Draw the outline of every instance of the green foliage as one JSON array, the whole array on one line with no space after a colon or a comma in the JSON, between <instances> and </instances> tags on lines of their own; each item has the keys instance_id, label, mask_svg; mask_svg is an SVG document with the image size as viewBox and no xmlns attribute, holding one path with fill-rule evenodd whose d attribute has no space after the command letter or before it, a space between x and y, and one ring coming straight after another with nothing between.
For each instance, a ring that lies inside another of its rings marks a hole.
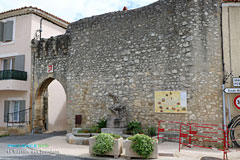
<instances>
[{"instance_id":1,"label":"green foliage","mask_svg":"<svg viewBox=\"0 0 240 160\"><path fill-rule=\"evenodd\" d=\"M127 128L127 132L132 135L138 134L139 133L143 133L143 128L142 130L141 122L134 121L130 121L132 122L129 122Z\"/></svg>"},{"instance_id":2,"label":"green foliage","mask_svg":"<svg viewBox=\"0 0 240 160\"><path fill-rule=\"evenodd\" d=\"M157 128L153 126L149 127L148 126L146 133L148 136L152 137L157 135Z\"/></svg>"},{"instance_id":3,"label":"green foliage","mask_svg":"<svg viewBox=\"0 0 240 160\"><path fill-rule=\"evenodd\" d=\"M115 139L117 139L121 138L121 136L117 134L108 133Z\"/></svg>"},{"instance_id":4,"label":"green foliage","mask_svg":"<svg viewBox=\"0 0 240 160\"><path fill-rule=\"evenodd\" d=\"M0 135L0 137L3 137L10 136L10 134L5 134L7 135Z\"/></svg>"},{"instance_id":5,"label":"green foliage","mask_svg":"<svg viewBox=\"0 0 240 160\"><path fill-rule=\"evenodd\" d=\"M103 119L101 119L97 122L97 126L101 131L101 128L106 128L107 124L107 120Z\"/></svg>"},{"instance_id":6,"label":"green foliage","mask_svg":"<svg viewBox=\"0 0 240 160\"><path fill-rule=\"evenodd\" d=\"M113 147L114 143L114 139L112 135L107 133L100 133L99 135L94 138L96 138L96 142L94 144L93 149L93 153L97 155L104 155L104 153L111 151Z\"/></svg>"},{"instance_id":7,"label":"green foliage","mask_svg":"<svg viewBox=\"0 0 240 160\"><path fill-rule=\"evenodd\" d=\"M77 131L79 132L77 133L91 133L89 131L91 130L87 129L82 129Z\"/></svg>"},{"instance_id":8,"label":"green foliage","mask_svg":"<svg viewBox=\"0 0 240 160\"><path fill-rule=\"evenodd\" d=\"M89 129L90 133L100 133L101 131L100 127L99 129L98 126L93 126Z\"/></svg>"},{"instance_id":9,"label":"green foliage","mask_svg":"<svg viewBox=\"0 0 240 160\"><path fill-rule=\"evenodd\" d=\"M133 150L135 152L140 155L140 156L144 158L148 158L151 154L153 151L153 146L154 140L148 136L143 134L137 134L135 135L128 138L128 139L132 141L131 147Z\"/></svg>"},{"instance_id":10,"label":"green foliage","mask_svg":"<svg viewBox=\"0 0 240 160\"><path fill-rule=\"evenodd\" d=\"M108 121L104 119L100 119L97 123L98 124L90 127L91 128L87 128L79 130L78 129L78 133L100 133L101 132L101 128L106 128L107 122Z\"/></svg>"},{"instance_id":11,"label":"green foliage","mask_svg":"<svg viewBox=\"0 0 240 160\"><path fill-rule=\"evenodd\" d=\"M77 131L79 132L77 133L100 133L101 130L96 126L93 126L89 128L85 128Z\"/></svg>"}]
</instances>

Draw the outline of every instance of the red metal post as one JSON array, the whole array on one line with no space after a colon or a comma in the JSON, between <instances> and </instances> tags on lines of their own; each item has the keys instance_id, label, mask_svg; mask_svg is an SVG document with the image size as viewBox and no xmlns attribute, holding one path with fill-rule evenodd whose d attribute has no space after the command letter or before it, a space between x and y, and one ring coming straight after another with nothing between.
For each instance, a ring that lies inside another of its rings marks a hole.
<instances>
[{"instance_id":1,"label":"red metal post","mask_svg":"<svg viewBox=\"0 0 240 160\"><path fill-rule=\"evenodd\" d=\"M181 134L182 130L182 124L180 124L179 135L179 151L180 153L181 142L181 138L182 132Z\"/></svg>"},{"instance_id":2,"label":"red metal post","mask_svg":"<svg viewBox=\"0 0 240 160\"><path fill-rule=\"evenodd\" d=\"M190 125L189 128L190 126L189 131L189 144L191 144L191 140L192 136L191 137L192 131L192 127L190 123Z\"/></svg>"},{"instance_id":3,"label":"red metal post","mask_svg":"<svg viewBox=\"0 0 240 160\"><path fill-rule=\"evenodd\" d=\"M227 150L229 151L230 144L229 143L229 129L227 127Z\"/></svg>"},{"instance_id":4,"label":"red metal post","mask_svg":"<svg viewBox=\"0 0 240 160\"><path fill-rule=\"evenodd\" d=\"M157 138L159 142L159 140L160 128L160 120L158 123L158 135Z\"/></svg>"},{"instance_id":5,"label":"red metal post","mask_svg":"<svg viewBox=\"0 0 240 160\"><path fill-rule=\"evenodd\" d=\"M224 142L223 140L224 144L224 151L222 152L224 152L223 156L223 160L227 160L227 145L226 147L227 141L226 143L227 139L227 135L225 134L227 134L225 130L223 130L224 138Z\"/></svg>"}]
</instances>

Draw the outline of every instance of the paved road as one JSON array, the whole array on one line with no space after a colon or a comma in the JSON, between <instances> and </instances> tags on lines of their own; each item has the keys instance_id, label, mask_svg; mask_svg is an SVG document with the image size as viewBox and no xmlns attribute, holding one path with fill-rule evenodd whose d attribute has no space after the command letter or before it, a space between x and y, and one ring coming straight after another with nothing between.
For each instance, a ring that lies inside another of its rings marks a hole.
<instances>
[{"instance_id":1,"label":"paved road","mask_svg":"<svg viewBox=\"0 0 240 160\"><path fill-rule=\"evenodd\" d=\"M29 155L25 156L16 156L4 157L0 157L0 160L90 160L90 159L75 157L68 156L58 155Z\"/></svg>"},{"instance_id":2,"label":"paved road","mask_svg":"<svg viewBox=\"0 0 240 160\"><path fill-rule=\"evenodd\" d=\"M90 159L76 157L60 155L56 154L51 154L37 151L37 150L30 149L27 147L17 147L19 148L13 147L17 145L22 145L31 144L31 142L32 142L47 138L54 136L59 136L64 135L67 133L65 132L53 132L55 133L37 134L29 134L21 136L13 136L1 137L0 140L0 160L48 160L88 160ZM54 151L52 152L56 152L58 151Z\"/></svg>"}]
</instances>

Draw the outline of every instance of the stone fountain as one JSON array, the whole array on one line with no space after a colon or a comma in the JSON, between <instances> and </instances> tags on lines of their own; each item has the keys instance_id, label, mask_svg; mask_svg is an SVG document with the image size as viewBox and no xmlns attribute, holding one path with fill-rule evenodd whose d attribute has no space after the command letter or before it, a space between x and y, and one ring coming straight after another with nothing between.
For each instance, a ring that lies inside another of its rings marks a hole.
<instances>
[{"instance_id":1,"label":"stone fountain","mask_svg":"<svg viewBox=\"0 0 240 160\"><path fill-rule=\"evenodd\" d=\"M122 135L126 131L127 123L127 116L126 105L120 102L120 101L117 96L114 95L110 93L109 92L108 96L113 99L113 105L107 108L111 111L111 115L107 118L107 128L102 128L101 132L108 133L118 134Z\"/></svg>"}]
</instances>

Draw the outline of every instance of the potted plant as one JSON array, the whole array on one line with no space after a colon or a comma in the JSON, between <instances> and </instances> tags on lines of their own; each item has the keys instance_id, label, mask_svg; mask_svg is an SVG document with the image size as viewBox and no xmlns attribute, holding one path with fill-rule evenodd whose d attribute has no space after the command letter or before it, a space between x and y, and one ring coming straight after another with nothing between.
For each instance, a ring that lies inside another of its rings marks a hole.
<instances>
[{"instance_id":1,"label":"potted plant","mask_svg":"<svg viewBox=\"0 0 240 160\"><path fill-rule=\"evenodd\" d=\"M152 139L152 138L146 135L142 134L136 134L136 135L129 137L128 140L126 140L125 144L126 152L125 154L128 159L129 159L132 157L151 158L158 158L158 144L156 139Z\"/></svg>"},{"instance_id":2,"label":"potted plant","mask_svg":"<svg viewBox=\"0 0 240 160\"><path fill-rule=\"evenodd\" d=\"M92 155L110 155L115 157L113 158L117 158L121 155L123 148L123 140L121 136L107 133L101 133L98 135L90 138L89 143L89 153Z\"/></svg>"}]
</instances>

